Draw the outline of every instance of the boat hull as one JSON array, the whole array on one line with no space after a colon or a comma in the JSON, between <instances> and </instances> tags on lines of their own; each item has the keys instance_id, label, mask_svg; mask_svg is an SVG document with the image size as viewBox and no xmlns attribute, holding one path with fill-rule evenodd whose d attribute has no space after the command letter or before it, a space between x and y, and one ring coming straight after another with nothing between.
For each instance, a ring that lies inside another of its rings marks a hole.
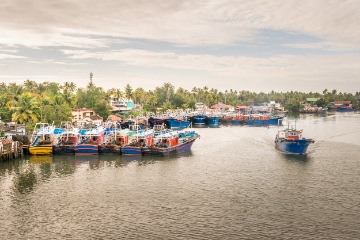
<instances>
[{"instance_id":1,"label":"boat hull","mask_svg":"<svg viewBox=\"0 0 360 240\"><path fill-rule=\"evenodd\" d=\"M148 122L151 128L155 127L153 126L156 125L161 125L165 123L164 120L164 119L152 117L151 116L148 120Z\"/></svg>"},{"instance_id":2,"label":"boat hull","mask_svg":"<svg viewBox=\"0 0 360 240\"><path fill-rule=\"evenodd\" d=\"M307 153L306 152L308 148L309 145L314 142L313 140L309 139L299 139L295 140L275 140L276 147L281 150L288 153L298 154L302 155Z\"/></svg>"},{"instance_id":3,"label":"boat hull","mask_svg":"<svg viewBox=\"0 0 360 240\"><path fill-rule=\"evenodd\" d=\"M275 117L277 118L273 118L265 120L258 120L250 119L246 120L246 124L248 125L259 126L276 125L282 125L282 117Z\"/></svg>"},{"instance_id":4,"label":"boat hull","mask_svg":"<svg viewBox=\"0 0 360 240\"><path fill-rule=\"evenodd\" d=\"M121 149L121 154L125 156L141 156L147 154L149 154L150 150L148 147L140 147L130 146L126 146Z\"/></svg>"},{"instance_id":5,"label":"boat hull","mask_svg":"<svg viewBox=\"0 0 360 240\"><path fill-rule=\"evenodd\" d=\"M117 145L113 145L107 146L102 145L100 146L99 147L99 153L102 154L112 153L116 154L120 154L121 152L121 147Z\"/></svg>"},{"instance_id":6,"label":"boat hull","mask_svg":"<svg viewBox=\"0 0 360 240\"><path fill-rule=\"evenodd\" d=\"M155 155L164 156L169 155L175 153L179 153L191 150L191 148L196 139L193 139L189 141L188 142L177 145L177 146L165 148L161 148L153 147L149 152L145 152L145 154Z\"/></svg>"},{"instance_id":7,"label":"boat hull","mask_svg":"<svg viewBox=\"0 0 360 240\"><path fill-rule=\"evenodd\" d=\"M165 121L169 128L173 129L177 129L186 128L189 126L190 122L186 120L182 120L174 119L170 118Z\"/></svg>"},{"instance_id":8,"label":"boat hull","mask_svg":"<svg viewBox=\"0 0 360 240\"><path fill-rule=\"evenodd\" d=\"M345 107L340 107L336 109L336 111L341 112L352 112L355 110L353 108Z\"/></svg>"},{"instance_id":9,"label":"boat hull","mask_svg":"<svg viewBox=\"0 0 360 240\"><path fill-rule=\"evenodd\" d=\"M206 123L206 116L204 115L196 115L192 117L192 124L195 125L205 125Z\"/></svg>"},{"instance_id":10,"label":"boat hull","mask_svg":"<svg viewBox=\"0 0 360 240\"><path fill-rule=\"evenodd\" d=\"M86 144L80 144L75 147L75 154L86 154L95 155L99 154L99 147L98 145Z\"/></svg>"},{"instance_id":11,"label":"boat hull","mask_svg":"<svg viewBox=\"0 0 360 240\"><path fill-rule=\"evenodd\" d=\"M53 152L53 146L51 145L43 145L41 146L30 146L29 149L30 154L35 155L51 155Z\"/></svg>"},{"instance_id":12,"label":"boat hull","mask_svg":"<svg viewBox=\"0 0 360 240\"><path fill-rule=\"evenodd\" d=\"M215 116L211 116L213 117L207 117L206 120L206 124L208 125L212 125L214 126L219 125L219 117Z\"/></svg>"},{"instance_id":13,"label":"boat hull","mask_svg":"<svg viewBox=\"0 0 360 240\"><path fill-rule=\"evenodd\" d=\"M66 146L66 145L64 146L54 146L53 149L53 153L56 154L74 154L75 152L75 147L74 145L70 146Z\"/></svg>"}]
</instances>

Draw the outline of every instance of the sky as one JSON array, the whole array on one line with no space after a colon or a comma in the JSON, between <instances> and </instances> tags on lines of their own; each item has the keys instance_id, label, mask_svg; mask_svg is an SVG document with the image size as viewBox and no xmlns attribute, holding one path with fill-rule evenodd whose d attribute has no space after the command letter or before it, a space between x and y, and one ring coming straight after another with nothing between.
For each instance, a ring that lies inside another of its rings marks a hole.
<instances>
[{"instance_id":1,"label":"sky","mask_svg":"<svg viewBox=\"0 0 360 240\"><path fill-rule=\"evenodd\" d=\"M90 72L93 72L93 83L105 89L116 88L123 89L128 83L134 88L141 87L146 90L151 90L166 83L189 90L195 87L202 87L214 88L223 91L230 89L240 91L245 90L258 92L283 91L321 92L325 89L354 93L360 90L360 0L354 0L201 0L15 0L0 0L0 82L21 84L28 79L39 83L46 81L62 83L73 82L79 87L84 87L88 84Z\"/></svg>"}]
</instances>

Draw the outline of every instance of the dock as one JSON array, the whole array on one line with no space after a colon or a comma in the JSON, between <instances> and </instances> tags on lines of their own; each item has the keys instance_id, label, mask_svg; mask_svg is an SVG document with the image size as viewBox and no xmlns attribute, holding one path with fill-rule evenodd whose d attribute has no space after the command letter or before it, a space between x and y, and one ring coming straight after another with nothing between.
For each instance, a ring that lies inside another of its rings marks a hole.
<instances>
[{"instance_id":1,"label":"dock","mask_svg":"<svg viewBox=\"0 0 360 240\"><path fill-rule=\"evenodd\" d=\"M24 153L22 144L18 141L13 141L13 140L6 137L0 137L0 161L7 161L15 159L20 158L23 156L23 152Z\"/></svg>"}]
</instances>

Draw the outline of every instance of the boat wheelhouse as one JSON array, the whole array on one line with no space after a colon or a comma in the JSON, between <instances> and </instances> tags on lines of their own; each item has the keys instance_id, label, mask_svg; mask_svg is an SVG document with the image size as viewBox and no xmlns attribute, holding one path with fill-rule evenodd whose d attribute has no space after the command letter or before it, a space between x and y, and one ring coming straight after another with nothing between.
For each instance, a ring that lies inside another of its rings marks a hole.
<instances>
[{"instance_id":1,"label":"boat wheelhouse","mask_svg":"<svg viewBox=\"0 0 360 240\"><path fill-rule=\"evenodd\" d=\"M53 153L54 130L54 127L49 125L48 123L36 123L33 132L31 139L31 143L29 147L29 150L30 154L37 155L48 155Z\"/></svg>"}]
</instances>

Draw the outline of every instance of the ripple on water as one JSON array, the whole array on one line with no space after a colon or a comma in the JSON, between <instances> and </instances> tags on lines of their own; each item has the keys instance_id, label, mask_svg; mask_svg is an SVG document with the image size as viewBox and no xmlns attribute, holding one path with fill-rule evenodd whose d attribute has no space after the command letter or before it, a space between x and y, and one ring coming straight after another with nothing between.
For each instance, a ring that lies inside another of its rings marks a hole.
<instances>
[{"instance_id":1,"label":"ripple on water","mask_svg":"<svg viewBox=\"0 0 360 240\"><path fill-rule=\"evenodd\" d=\"M359 135L354 133L360 130L359 115L352 116L306 117L298 120L298 124L307 136L317 138L316 143L310 146L308 154L304 156L289 155L276 150L273 142L277 128L253 128L240 126L196 129L202 137L196 141L190 153L169 157L123 157L114 155L89 157L55 156L48 158L28 158L24 160L0 163L0 221L2 225L0 232L3 239L221 239L355 239L359 237L360 207L358 196L360 189L360 156Z\"/></svg>"}]
</instances>

